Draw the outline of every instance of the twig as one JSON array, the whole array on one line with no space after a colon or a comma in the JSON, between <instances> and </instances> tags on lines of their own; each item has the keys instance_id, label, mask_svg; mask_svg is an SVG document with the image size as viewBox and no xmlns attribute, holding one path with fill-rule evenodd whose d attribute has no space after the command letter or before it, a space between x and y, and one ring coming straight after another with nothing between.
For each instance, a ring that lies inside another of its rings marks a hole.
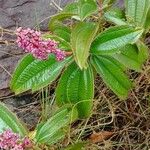
<instances>
[{"instance_id":1,"label":"twig","mask_svg":"<svg viewBox=\"0 0 150 150\"><path fill-rule=\"evenodd\" d=\"M8 70L0 64L0 66L11 78L12 76Z\"/></svg>"},{"instance_id":2,"label":"twig","mask_svg":"<svg viewBox=\"0 0 150 150\"><path fill-rule=\"evenodd\" d=\"M58 9L60 11L64 10L53 0L51 0L51 1L50 5L53 6L54 5L56 9Z\"/></svg>"},{"instance_id":3,"label":"twig","mask_svg":"<svg viewBox=\"0 0 150 150\"><path fill-rule=\"evenodd\" d=\"M0 31L3 32L14 33L14 31L12 30L5 29L1 27L0 26Z\"/></svg>"},{"instance_id":4,"label":"twig","mask_svg":"<svg viewBox=\"0 0 150 150\"><path fill-rule=\"evenodd\" d=\"M74 53L71 52L65 52L66 56L70 56Z\"/></svg>"},{"instance_id":5,"label":"twig","mask_svg":"<svg viewBox=\"0 0 150 150\"><path fill-rule=\"evenodd\" d=\"M24 54L22 53L14 54L3 51L0 50L0 53L2 53L13 56L18 57L20 57L18 55Z\"/></svg>"},{"instance_id":6,"label":"twig","mask_svg":"<svg viewBox=\"0 0 150 150\"><path fill-rule=\"evenodd\" d=\"M103 16L102 15L103 5L102 0L98 0L99 8L99 17Z\"/></svg>"}]
</instances>

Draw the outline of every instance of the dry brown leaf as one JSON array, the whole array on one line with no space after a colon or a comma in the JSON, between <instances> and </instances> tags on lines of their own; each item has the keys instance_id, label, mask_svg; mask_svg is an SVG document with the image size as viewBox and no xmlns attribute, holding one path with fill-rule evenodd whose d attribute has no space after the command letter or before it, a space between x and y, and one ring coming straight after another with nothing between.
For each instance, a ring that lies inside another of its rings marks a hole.
<instances>
[{"instance_id":1,"label":"dry brown leaf","mask_svg":"<svg viewBox=\"0 0 150 150\"><path fill-rule=\"evenodd\" d=\"M114 132L108 131L100 131L102 132L94 133L90 136L90 140L92 143L96 143L101 142L108 139L109 138L114 134Z\"/></svg>"}]
</instances>

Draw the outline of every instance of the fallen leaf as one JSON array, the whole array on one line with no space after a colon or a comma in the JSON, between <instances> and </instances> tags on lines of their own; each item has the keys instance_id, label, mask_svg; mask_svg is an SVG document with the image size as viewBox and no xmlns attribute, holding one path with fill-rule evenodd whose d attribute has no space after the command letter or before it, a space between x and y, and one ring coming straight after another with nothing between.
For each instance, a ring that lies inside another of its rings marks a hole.
<instances>
[{"instance_id":1,"label":"fallen leaf","mask_svg":"<svg viewBox=\"0 0 150 150\"><path fill-rule=\"evenodd\" d=\"M102 132L94 133L90 136L90 140L92 143L96 143L101 142L108 139L109 138L114 134L114 132L108 131L100 131Z\"/></svg>"}]
</instances>

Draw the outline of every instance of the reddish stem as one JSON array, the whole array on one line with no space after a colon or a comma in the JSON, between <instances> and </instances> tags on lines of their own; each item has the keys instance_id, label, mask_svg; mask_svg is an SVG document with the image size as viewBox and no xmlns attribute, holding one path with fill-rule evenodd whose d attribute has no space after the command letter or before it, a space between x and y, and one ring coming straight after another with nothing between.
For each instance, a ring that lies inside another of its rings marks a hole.
<instances>
[{"instance_id":1,"label":"reddish stem","mask_svg":"<svg viewBox=\"0 0 150 150\"><path fill-rule=\"evenodd\" d=\"M71 52L65 52L66 56L70 56L74 53Z\"/></svg>"}]
</instances>

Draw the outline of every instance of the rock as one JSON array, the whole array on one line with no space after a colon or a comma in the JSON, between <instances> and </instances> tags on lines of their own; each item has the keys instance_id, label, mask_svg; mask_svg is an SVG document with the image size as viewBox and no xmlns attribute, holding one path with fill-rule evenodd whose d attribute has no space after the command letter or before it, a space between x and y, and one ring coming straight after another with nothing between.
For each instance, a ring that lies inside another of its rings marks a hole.
<instances>
[{"instance_id":1,"label":"rock","mask_svg":"<svg viewBox=\"0 0 150 150\"><path fill-rule=\"evenodd\" d=\"M37 104L39 103L37 102L35 102L32 96L32 95L28 94L30 95L23 95L15 97L11 97L7 98L3 101L8 108L18 116L20 120L24 122L28 128L29 129L31 129L35 127L39 120L40 115L40 111Z\"/></svg>"},{"instance_id":2,"label":"rock","mask_svg":"<svg viewBox=\"0 0 150 150\"><path fill-rule=\"evenodd\" d=\"M23 55L19 55L19 56L10 57L3 59L0 60L0 75L1 73L0 81L1 87L0 85L0 90L3 89L8 88L9 84L9 81L11 76L10 77L9 73L12 74L12 73L14 70L16 66L16 65L20 59L20 57L21 59Z\"/></svg>"},{"instance_id":3,"label":"rock","mask_svg":"<svg viewBox=\"0 0 150 150\"><path fill-rule=\"evenodd\" d=\"M14 29L19 26L26 27L30 27L32 28L36 26L39 27L40 25L41 30L48 30L48 23L50 16L55 14L57 11L55 7L50 5L51 1L52 0L0 0L0 26L2 26L4 28ZM73 1L74 0L65 0L60 2L61 6L62 7L66 5L66 3ZM57 0L56 3L59 3L59 1ZM42 20L42 24L41 22Z\"/></svg>"}]
</instances>

